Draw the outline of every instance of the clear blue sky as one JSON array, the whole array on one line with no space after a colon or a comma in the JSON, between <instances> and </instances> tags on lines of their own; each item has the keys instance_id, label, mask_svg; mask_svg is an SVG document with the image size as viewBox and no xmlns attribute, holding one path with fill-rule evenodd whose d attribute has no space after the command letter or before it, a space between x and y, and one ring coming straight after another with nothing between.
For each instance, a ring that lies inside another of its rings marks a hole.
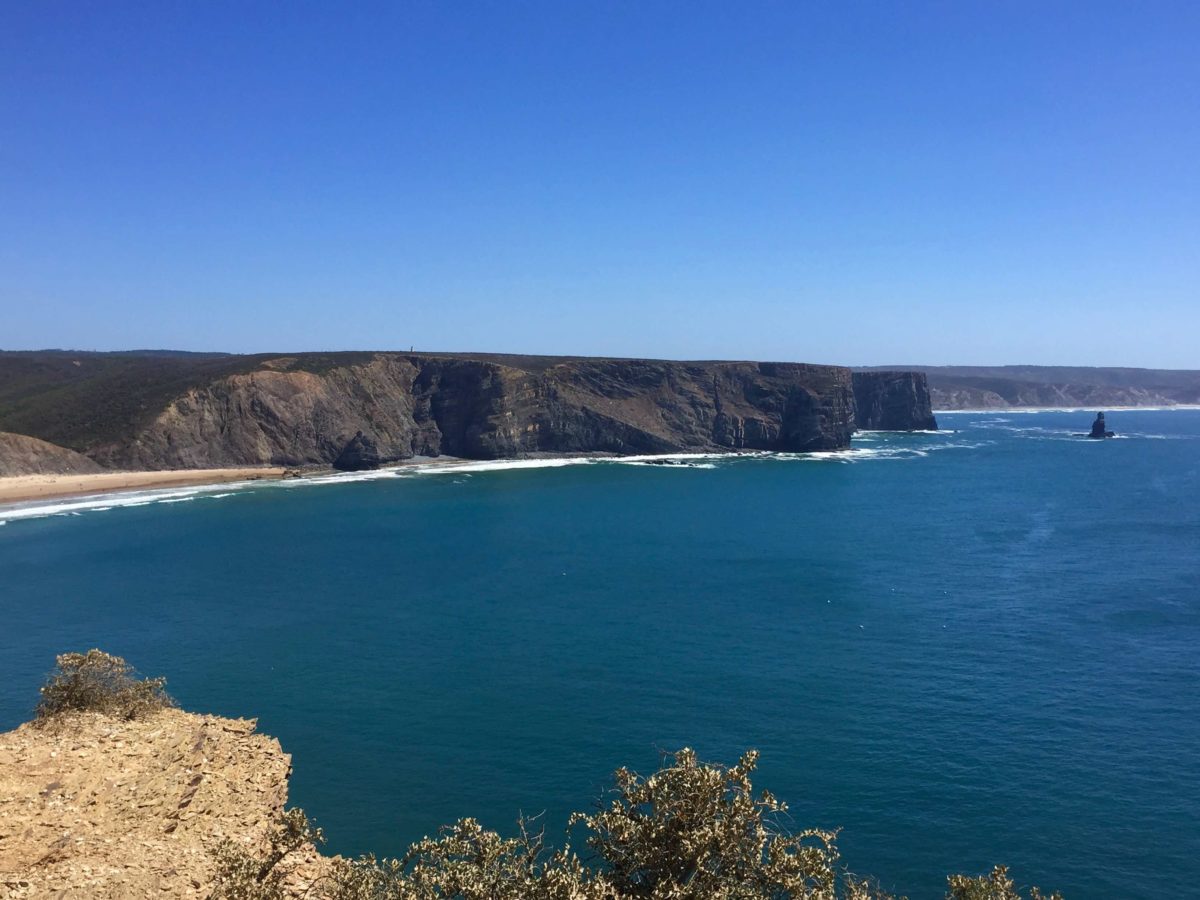
<instances>
[{"instance_id":1,"label":"clear blue sky","mask_svg":"<svg viewBox=\"0 0 1200 900\"><path fill-rule=\"evenodd\" d=\"M0 348L296 350L339 348L408 348L868 363L1042 363L1200 367L1200 2L724 2L254 3L0 2Z\"/></svg>"}]
</instances>

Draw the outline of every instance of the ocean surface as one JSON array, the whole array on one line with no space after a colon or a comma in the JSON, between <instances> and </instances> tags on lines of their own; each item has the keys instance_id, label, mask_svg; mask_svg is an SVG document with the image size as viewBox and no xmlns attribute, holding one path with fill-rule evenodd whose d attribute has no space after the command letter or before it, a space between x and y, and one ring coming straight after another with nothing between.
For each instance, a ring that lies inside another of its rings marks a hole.
<instances>
[{"instance_id":1,"label":"ocean surface","mask_svg":"<svg viewBox=\"0 0 1200 900\"><path fill-rule=\"evenodd\" d=\"M508 833L519 813L542 813L549 837L558 838L570 810L591 808L620 764L650 772L664 752L692 745L703 758L731 763L748 746L763 753L756 783L788 801L794 826L840 826L845 864L915 898L943 896L946 873L1008 864L1019 883L1061 889L1068 899L1193 897L1200 882L1200 410L1110 412L1116 440L1086 441L1090 412L940 414L941 433L862 433L849 453L785 457L685 458L670 466L645 461L470 464L280 484L158 491L0 512L0 730L27 719L56 652L101 647L159 675L186 709L253 717L295 757L291 797L326 829L332 851L391 853L463 815Z\"/></svg>"}]
</instances>

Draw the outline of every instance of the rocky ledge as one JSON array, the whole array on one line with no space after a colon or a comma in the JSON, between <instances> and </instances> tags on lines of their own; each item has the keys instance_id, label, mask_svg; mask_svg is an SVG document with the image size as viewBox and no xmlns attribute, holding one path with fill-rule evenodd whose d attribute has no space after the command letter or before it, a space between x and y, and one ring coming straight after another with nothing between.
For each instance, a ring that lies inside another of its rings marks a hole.
<instances>
[{"instance_id":1,"label":"rocky ledge","mask_svg":"<svg viewBox=\"0 0 1200 900\"><path fill-rule=\"evenodd\" d=\"M64 900L209 896L216 864L212 853L226 838L256 850L284 808L292 760L275 739L255 733L255 720L234 720L167 709L139 721L125 721L82 712L50 728L27 724L0 736L0 898L54 897ZM298 896L330 863L308 846L297 855L288 877Z\"/></svg>"}]
</instances>

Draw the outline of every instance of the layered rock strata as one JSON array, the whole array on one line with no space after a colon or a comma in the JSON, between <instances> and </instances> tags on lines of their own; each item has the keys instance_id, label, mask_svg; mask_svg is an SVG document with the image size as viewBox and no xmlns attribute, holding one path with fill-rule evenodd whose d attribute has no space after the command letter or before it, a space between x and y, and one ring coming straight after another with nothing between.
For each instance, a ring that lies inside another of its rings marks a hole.
<instances>
[{"instance_id":1,"label":"layered rock strata","mask_svg":"<svg viewBox=\"0 0 1200 900\"><path fill-rule=\"evenodd\" d=\"M936 420L933 414L930 393L924 374L910 371L872 371L853 373L853 383L856 411L855 421L858 429L869 430L937 430Z\"/></svg>"},{"instance_id":2,"label":"layered rock strata","mask_svg":"<svg viewBox=\"0 0 1200 900\"><path fill-rule=\"evenodd\" d=\"M231 375L180 395L131 440L95 448L89 453L107 466L151 469L238 465L338 465L352 469L419 456L449 455L479 459L577 453L618 454L755 450L802 451L846 448L854 428L854 396L850 371L840 367L758 363L685 363L627 360L577 360L526 368L489 360L380 353L359 362L314 373L292 359L267 360L253 371Z\"/></svg>"},{"instance_id":3,"label":"layered rock strata","mask_svg":"<svg viewBox=\"0 0 1200 900\"><path fill-rule=\"evenodd\" d=\"M676 452L803 451L845 449L856 427L904 429L932 427L924 377L913 373L870 373L853 379L848 368L798 364L380 352L304 353L287 356L184 355L153 351L125 354L0 353L0 427L59 445L45 448L44 464L61 473L83 463L61 448L70 447L106 468L148 470L261 466L331 466L357 470L420 456L450 455L481 460L559 454L635 454Z\"/></svg>"}]
</instances>

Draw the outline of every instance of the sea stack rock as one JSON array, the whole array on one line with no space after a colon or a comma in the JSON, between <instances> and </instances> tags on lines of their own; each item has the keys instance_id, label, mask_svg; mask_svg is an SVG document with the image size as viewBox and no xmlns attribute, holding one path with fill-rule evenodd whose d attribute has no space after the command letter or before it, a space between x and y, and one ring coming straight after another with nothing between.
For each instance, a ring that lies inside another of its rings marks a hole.
<instances>
[{"instance_id":1,"label":"sea stack rock","mask_svg":"<svg viewBox=\"0 0 1200 900\"><path fill-rule=\"evenodd\" d=\"M1095 439L1101 439L1115 436L1113 431L1106 431L1105 413L1099 412L1093 423L1089 437Z\"/></svg>"}]
</instances>

